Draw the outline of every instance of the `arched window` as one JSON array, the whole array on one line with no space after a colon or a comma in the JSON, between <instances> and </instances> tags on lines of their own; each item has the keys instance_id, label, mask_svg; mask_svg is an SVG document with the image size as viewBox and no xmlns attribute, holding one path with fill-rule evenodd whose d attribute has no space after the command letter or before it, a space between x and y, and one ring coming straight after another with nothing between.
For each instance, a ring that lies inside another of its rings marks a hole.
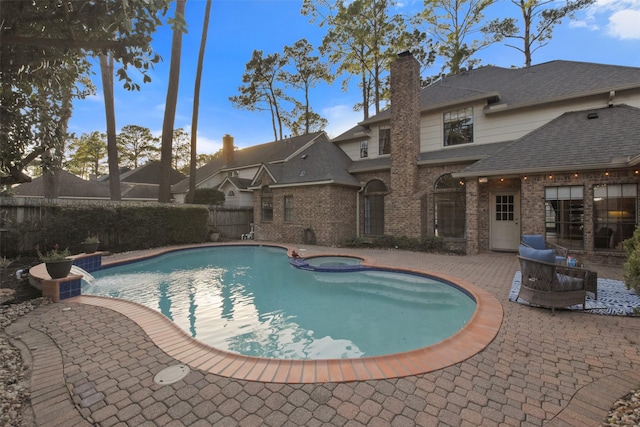
<instances>
[{"instance_id":1,"label":"arched window","mask_svg":"<svg viewBox=\"0 0 640 427\"><path fill-rule=\"evenodd\" d=\"M434 200L435 206L434 213L434 227L436 236L451 238L465 238L466 192L463 180L454 178L449 173L440 177L436 182L434 186Z\"/></svg>"},{"instance_id":2,"label":"arched window","mask_svg":"<svg viewBox=\"0 0 640 427\"><path fill-rule=\"evenodd\" d=\"M384 235L384 197L388 191L386 185L380 180L372 180L366 185L364 192L364 234L373 235Z\"/></svg>"},{"instance_id":3,"label":"arched window","mask_svg":"<svg viewBox=\"0 0 640 427\"><path fill-rule=\"evenodd\" d=\"M235 194L233 190L229 190L227 194L228 197L232 197L236 195Z\"/></svg>"},{"instance_id":4,"label":"arched window","mask_svg":"<svg viewBox=\"0 0 640 427\"><path fill-rule=\"evenodd\" d=\"M271 190L269 187L266 186L262 188L261 195L261 215L262 221L273 221L273 198Z\"/></svg>"}]
</instances>

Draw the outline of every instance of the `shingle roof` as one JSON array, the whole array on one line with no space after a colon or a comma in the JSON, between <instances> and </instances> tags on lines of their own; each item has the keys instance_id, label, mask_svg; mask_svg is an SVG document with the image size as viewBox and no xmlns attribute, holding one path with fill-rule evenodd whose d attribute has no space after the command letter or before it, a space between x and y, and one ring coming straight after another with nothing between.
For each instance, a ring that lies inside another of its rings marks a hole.
<instances>
[{"instance_id":1,"label":"shingle roof","mask_svg":"<svg viewBox=\"0 0 640 427\"><path fill-rule=\"evenodd\" d=\"M457 163L465 161L477 161L488 157L511 143L513 141L485 144L465 144L445 149L421 153L417 164L425 164L434 163L438 164L451 163Z\"/></svg>"},{"instance_id":2,"label":"shingle roof","mask_svg":"<svg viewBox=\"0 0 640 427\"><path fill-rule=\"evenodd\" d=\"M385 156L372 159L358 160L352 162L348 169L350 173L366 172L371 171L385 170L389 169L391 164L391 160L389 156Z\"/></svg>"},{"instance_id":3,"label":"shingle roof","mask_svg":"<svg viewBox=\"0 0 640 427\"><path fill-rule=\"evenodd\" d=\"M489 176L554 171L574 171L600 168L629 166L640 163L640 109L625 105L620 105L605 108L568 112L506 146L488 158L481 160L466 168L454 176L467 177L485 175Z\"/></svg>"},{"instance_id":4,"label":"shingle roof","mask_svg":"<svg viewBox=\"0 0 640 427\"><path fill-rule=\"evenodd\" d=\"M60 176L59 191L58 198L99 199L110 200L110 190L108 181L88 181L62 170L57 172ZM128 199L145 200L158 200L158 185L150 184L136 184L121 182L121 195L124 200ZM44 178L41 176L28 183L24 183L12 188L12 192L17 196L32 197L44 197Z\"/></svg>"},{"instance_id":5,"label":"shingle roof","mask_svg":"<svg viewBox=\"0 0 640 427\"><path fill-rule=\"evenodd\" d=\"M285 162L277 164L265 164L264 168L272 175L276 182L271 186L307 184L318 183L330 183L343 185L360 186L359 181L347 170L352 161L339 147L326 139L315 143Z\"/></svg>"},{"instance_id":6,"label":"shingle roof","mask_svg":"<svg viewBox=\"0 0 640 427\"><path fill-rule=\"evenodd\" d=\"M271 163L283 161L312 141L317 140L326 139L326 135L323 131L310 134L294 137L253 146L241 149L235 151L233 161L227 165L222 157L217 158L200 168L196 172L196 183L199 183L211 176L223 170L234 169L239 169L264 163ZM189 183L189 179L187 178L172 187L172 193L180 193L188 191Z\"/></svg>"},{"instance_id":7,"label":"shingle roof","mask_svg":"<svg viewBox=\"0 0 640 427\"><path fill-rule=\"evenodd\" d=\"M571 61L558 60L522 68L505 68L493 66L485 66L443 78L422 89L420 99L421 111L425 112L480 99L492 100L492 109L496 107L495 111L499 111L583 96L591 94L600 94L631 87L640 88L640 68ZM369 124L390 120L390 110L387 109L352 128L334 139L336 141L352 138Z\"/></svg>"},{"instance_id":8,"label":"shingle roof","mask_svg":"<svg viewBox=\"0 0 640 427\"><path fill-rule=\"evenodd\" d=\"M81 178L68 172L62 170L57 172L60 176L59 187L59 197L109 198L110 196L108 183L93 181L88 181ZM12 192L17 196L44 197L44 178L41 176L34 179L30 182L21 184L12 188Z\"/></svg>"},{"instance_id":9,"label":"shingle roof","mask_svg":"<svg viewBox=\"0 0 640 427\"><path fill-rule=\"evenodd\" d=\"M120 181L123 182L138 183L159 184L160 169L161 161L151 161L133 170L126 171L120 175ZM185 175L178 171L172 168L170 174L170 184L176 184L185 178Z\"/></svg>"}]
</instances>

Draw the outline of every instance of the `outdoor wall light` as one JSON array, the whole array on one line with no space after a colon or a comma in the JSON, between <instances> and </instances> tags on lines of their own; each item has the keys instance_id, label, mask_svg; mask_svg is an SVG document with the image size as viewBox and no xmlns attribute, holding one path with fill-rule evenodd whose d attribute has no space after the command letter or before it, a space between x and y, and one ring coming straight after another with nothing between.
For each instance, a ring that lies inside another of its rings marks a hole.
<instances>
[{"instance_id":1,"label":"outdoor wall light","mask_svg":"<svg viewBox=\"0 0 640 427\"><path fill-rule=\"evenodd\" d=\"M479 177L478 182L481 183L486 183L488 182L488 178L486 177Z\"/></svg>"}]
</instances>

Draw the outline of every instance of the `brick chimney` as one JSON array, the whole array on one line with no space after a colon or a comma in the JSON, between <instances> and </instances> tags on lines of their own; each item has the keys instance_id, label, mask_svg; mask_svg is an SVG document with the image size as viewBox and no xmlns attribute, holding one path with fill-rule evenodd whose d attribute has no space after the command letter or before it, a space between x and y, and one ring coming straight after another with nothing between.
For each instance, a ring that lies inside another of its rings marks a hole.
<instances>
[{"instance_id":1,"label":"brick chimney","mask_svg":"<svg viewBox=\"0 0 640 427\"><path fill-rule=\"evenodd\" d=\"M234 158L234 138L228 134L223 135L223 150L222 154L225 166L229 165L233 162Z\"/></svg>"},{"instance_id":2,"label":"brick chimney","mask_svg":"<svg viewBox=\"0 0 640 427\"><path fill-rule=\"evenodd\" d=\"M420 65L410 52L404 52L399 54L397 58L391 65L390 72L391 122L391 140L390 153L391 159L390 182L391 186L389 195L385 200L385 218L395 218L387 223L385 232L394 235L405 235L409 237L419 237L421 233L420 219L421 215L419 198L417 194L419 175L417 161L420 151Z\"/></svg>"}]
</instances>

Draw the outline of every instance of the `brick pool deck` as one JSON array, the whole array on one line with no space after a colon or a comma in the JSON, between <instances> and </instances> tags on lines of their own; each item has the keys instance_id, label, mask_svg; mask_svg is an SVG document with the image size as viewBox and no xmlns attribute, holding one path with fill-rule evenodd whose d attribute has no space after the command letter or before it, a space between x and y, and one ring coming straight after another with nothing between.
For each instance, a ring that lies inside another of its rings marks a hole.
<instances>
[{"instance_id":1,"label":"brick pool deck","mask_svg":"<svg viewBox=\"0 0 640 427\"><path fill-rule=\"evenodd\" d=\"M6 331L30 367L32 415L35 426L182 426L275 426L286 425L389 426L440 425L463 426L529 426L552 425L594 426L601 425L614 401L632 389L640 387L640 322L638 318L600 315L559 310L552 316L550 310L529 307L508 301L509 288L518 266L515 254L490 253L464 257L381 250L350 250L320 247L305 247L301 255L347 253L368 258L372 263L431 272L461 279L494 296L502 306L503 319L496 336L483 350L447 367L423 374L376 380L295 384L233 379L193 367L185 378L172 384L158 386L153 380L155 374L167 367L181 364L188 353L176 359L157 338L151 338L159 327L161 336L163 321L140 325L118 311L82 301L92 299L83 297L41 307L8 326ZM589 265L600 277L622 280L621 267ZM111 257L118 259L132 254Z\"/></svg>"}]
</instances>

